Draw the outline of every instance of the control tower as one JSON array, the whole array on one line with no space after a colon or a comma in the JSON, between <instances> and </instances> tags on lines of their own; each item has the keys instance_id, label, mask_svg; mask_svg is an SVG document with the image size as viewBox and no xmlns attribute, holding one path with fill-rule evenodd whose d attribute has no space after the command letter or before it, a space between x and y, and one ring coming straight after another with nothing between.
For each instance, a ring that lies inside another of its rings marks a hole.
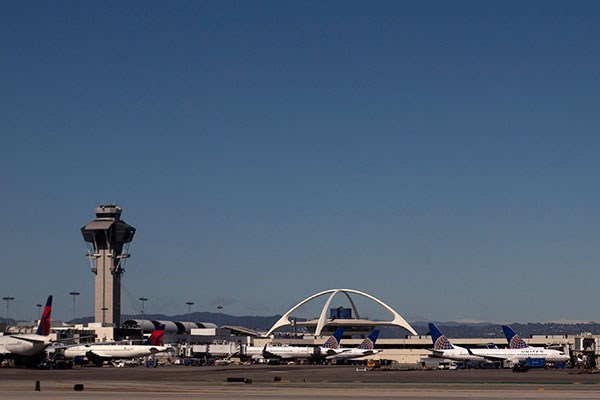
<instances>
[{"instance_id":1,"label":"control tower","mask_svg":"<svg viewBox=\"0 0 600 400\"><path fill-rule=\"evenodd\" d=\"M135 228L120 220L122 209L114 204L99 205L95 210L97 218L80 229L88 249L86 256L90 259L91 269L95 276L95 305L94 310L95 322L112 325L117 328L120 324L121 302L121 276L124 271L125 260L131 255L127 251L135 233Z\"/></svg>"}]
</instances>

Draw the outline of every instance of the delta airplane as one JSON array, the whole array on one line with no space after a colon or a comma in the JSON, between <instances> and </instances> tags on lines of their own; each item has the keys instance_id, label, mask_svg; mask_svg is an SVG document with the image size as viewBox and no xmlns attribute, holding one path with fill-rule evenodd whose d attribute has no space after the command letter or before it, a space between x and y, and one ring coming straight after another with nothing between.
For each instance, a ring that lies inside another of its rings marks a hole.
<instances>
[{"instance_id":1,"label":"delta airplane","mask_svg":"<svg viewBox=\"0 0 600 400\"><path fill-rule=\"evenodd\" d=\"M361 344L354 348L339 348L335 349L333 354L330 354L325 357L326 360L334 360L351 359L369 356L379 353L379 350L374 350L375 343L377 339L380 332L379 330L375 330L366 338L365 338Z\"/></svg>"},{"instance_id":2,"label":"delta airplane","mask_svg":"<svg viewBox=\"0 0 600 400\"><path fill-rule=\"evenodd\" d=\"M568 355L561 351L547 349L543 348L531 347L501 349L495 348L482 348L472 349L464 348L452 345L448 339L444 336L434 324L429 324L431 334L434 347L432 351L436 357L465 361L482 361L486 360L493 361L501 361L522 362L529 358L542 358L548 362L564 362L570 359Z\"/></svg>"},{"instance_id":3,"label":"delta airplane","mask_svg":"<svg viewBox=\"0 0 600 400\"><path fill-rule=\"evenodd\" d=\"M49 295L42 316L35 334L17 334L0 336L0 358L32 358L41 354L51 343L49 336L50 332L50 328L52 304L53 295Z\"/></svg>"},{"instance_id":4,"label":"delta airplane","mask_svg":"<svg viewBox=\"0 0 600 400\"><path fill-rule=\"evenodd\" d=\"M65 349L64 353L64 357L68 359L81 358L85 357L97 365L102 365L104 361L110 361L116 359L128 359L148 356L163 352L169 351L171 347L163 345L163 340L165 325L160 325L153 332L145 344L137 345L92 344L75 346Z\"/></svg>"}]
</instances>

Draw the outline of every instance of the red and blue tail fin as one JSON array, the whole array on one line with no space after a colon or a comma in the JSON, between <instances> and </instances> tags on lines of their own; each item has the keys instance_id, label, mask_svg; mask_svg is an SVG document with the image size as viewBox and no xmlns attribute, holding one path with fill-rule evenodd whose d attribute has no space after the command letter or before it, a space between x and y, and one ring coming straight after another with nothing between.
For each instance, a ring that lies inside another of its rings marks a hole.
<instances>
[{"instance_id":1,"label":"red and blue tail fin","mask_svg":"<svg viewBox=\"0 0 600 400\"><path fill-rule=\"evenodd\" d=\"M54 296L50 295L47 300L43 313L40 319L38 327L36 333L42 336L47 336L50 334L51 320L52 300Z\"/></svg>"},{"instance_id":2,"label":"red and blue tail fin","mask_svg":"<svg viewBox=\"0 0 600 400\"><path fill-rule=\"evenodd\" d=\"M453 349L454 347L442 332L438 328L435 324L431 323L428 324L433 344L435 350L446 350Z\"/></svg>"},{"instance_id":3,"label":"red and blue tail fin","mask_svg":"<svg viewBox=\"0 0 600 400\"><path fill-rule=\"evenodd\" d=\"M340 347L340 342L343 335L344 329L343 327L338 327L334 333L333 334L333 335L328 338L321 347L326 348L336 349Z\"/></svg>"},{"instance_id":4,"label":"red and blue tail fin","mask_svg":"<svg viewBox=\"0 0 600 400\"><path fill-rule=\"evenodd\" d=\"M165 325L158 325L152 333L146 342L146 344L151 345L162 346L163 344L163 340L165 329Z\"/></svg>"},{"instance_id":5,"label":"red and blue tail fin","mask_svg":"<svg viewBox=\"0 0 600 400\"><path fill-rule=\"evenodd\" d=\"M508 326L502 326L503 331L509 344L509 348L514 349L518 349L525 348L529 347L527 343L518 335L516 333L513 329Z\"/></svg>"},{"instance_id":6,"label":"red and blue tail fin","mask_svg":"<svg viewBox=\"0 0 600 400\"><path fill-rule=\"evenodd\" d=\"M364 339L362 343L356 348L361 349L365 349L370 350L374 349L376 341L379 335L380 331L378 330L374 330L368 337Z\"/></svg>"}]
</instances>

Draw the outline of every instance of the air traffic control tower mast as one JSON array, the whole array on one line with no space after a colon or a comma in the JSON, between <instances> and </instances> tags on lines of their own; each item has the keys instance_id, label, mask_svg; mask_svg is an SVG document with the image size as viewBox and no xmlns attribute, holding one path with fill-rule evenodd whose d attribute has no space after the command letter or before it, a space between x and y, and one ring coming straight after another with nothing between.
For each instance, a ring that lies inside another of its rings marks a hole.
<instances>
[{"instance_id":1,"label":"air traffic control tower mast","mask_svg":"<svg viewBox=\"0 0 600 400\"><path fill-rule=\"evenodd\" d=\"M124 271L124 262L130 255L127 250L135 234L135 228L120 220L122 209L114 204L101 205L95 209L96 219L80 229L88 249L86 256L90 259L91 269L95 276L95 322L112 325L117 328L120 324L121 300L121 276Z\"/></svg>"}]
</instances>

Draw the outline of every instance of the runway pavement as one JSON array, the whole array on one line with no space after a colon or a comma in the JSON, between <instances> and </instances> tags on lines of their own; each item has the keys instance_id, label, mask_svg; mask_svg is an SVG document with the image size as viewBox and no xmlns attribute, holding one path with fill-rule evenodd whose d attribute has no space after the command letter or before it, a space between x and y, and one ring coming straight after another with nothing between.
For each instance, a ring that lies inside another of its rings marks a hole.
<instances>
[{"instance_id":1,"label":"runway pavement","mask_svg":"<svg viewBox=\"0 0 600 400\"><path fill-rule=\"evenodd\" d=\"M133 368L75 368L71 370L33 370L14 368L0 368L0 399L42 398L47 399L79 398L102 399L190 399L194 398L211 399L314 399L318 398L327 399L496 399L600 399L600 374L582 373L576 370L531 370L525 373L514 373L510 370L380 371L357 371L356 367L342 366L243 366L207 367L163 366L156 368L137 367ZM83 392L74 391L75 384L83 384ZM228 377L248 382L227 382ZM40 392L34 391L36 381L40 382Z\"/></svg>"}]
</instances>

